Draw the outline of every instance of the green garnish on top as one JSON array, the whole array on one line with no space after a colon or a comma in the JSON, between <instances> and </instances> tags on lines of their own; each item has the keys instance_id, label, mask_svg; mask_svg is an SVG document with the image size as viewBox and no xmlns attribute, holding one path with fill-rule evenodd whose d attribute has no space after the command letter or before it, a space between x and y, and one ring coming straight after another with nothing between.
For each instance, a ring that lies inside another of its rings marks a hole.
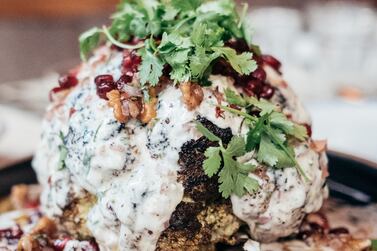
<instances>
[{"instance_id":1,"label":"green garnish on top","mask_svg":"<svg viewBox=\"0 0 377 251\"><path fill-rule=\"evenodd\" d=\"M80 44L81 57L85 60L88 56L99 44L104 39L121 48L128 49L138 49L138 53L142 56L142 62L139 68L141 85L149 85L153 86L157 85L165 67L171 66L170 78L176 83L191 81L202 83L206 83L211 72L212 63L219 58L223 58L240 74L247 75L257 69L257 64L252 58L252 52L246 52L239 54L233 49L227 46L226 42L232 40L242 40L247 42L251 48L255 48L250 41L250 37L246 34L243 23L243 17L248 9L246 4L241 18L237 12L233 0L221 0L215 1L197 0L123 0L120 4L116 13L112 15L112 24L108 27L94 28L82 34L79 40ZM140 41L132 45L131 40L136 38Z\"/></svg>"},{"instance_id":2,"label":"green garnish on top","mask_svg":"<svg viewBox=\"0 0 377 251\"><path fill-rule=\"evenodd\" d=\"M233 193L240 197L244 195L247 192L252 193L256 192L259 187L258 181L247 175L256 168L255 166L238 162L236 158L243 156L246 152L245 140L239 136L234 136L225 148L221 139L215 135L200 123L198 121L196 127L199 132L201 132L208 140L219 143L219 147L210 147L206 150L205 155L206 159L203 164L204 171L207 176L212 177L218 173L220 183L219 190L223 197L227 198Z\"/></svg>"},{"instance_id":3,"label":"green garnish on top","mask_svg":"<svg viewBox=\"0 0 377 251\"><path fill-rule=\"evenodd\" d=\"M305 180L308 180L308 178L300 166L295 157L294 151L289 142L290 139L303 141L308 137L306 128L291 121L273 104L263 99L259 100L254 97L244 97L229 89L225 91L226 100L231 104L236 105L245 111L235 109L228 107L220 107L227 111L244 117L250 129L247 135L246 144L246 150L251 151L256 150L258 162L259 161L266 164L271 167L278 168L295 167ZM249 114L252 110L259 113L259 116Z\"/></svg>"},{"instance_id":4,"label":"green garnish on top","mask_svg":"<svg viewBox=\"0 0 377 251\"><path fill-rule=\"evenodd\" d=\"M206 159L203 163L203 168L206 175L212 177L217 174L219 177L219 190L224 198L228 198L231 194L235 194L240 197L248 192L253 193L258 190L259 184L257 180L249 176L249 173L255 170L255 166L248 164L241 163L236 159L252 151L258 162L266 164L270 168L280 169L292 167L295 167L300 175L308 182L309 179L297 161L295 155L291 142L294 140L303 141L308 138L306 128L291 121L273 104L263 99L259 100L253 97L245 97L238 94L234 91L226 88L225 93L226 99L229 104L236 105L237 109L225 106L219 106L221 109L243 117L249 127L249 131L245 137L239 135L232 138L226 148L221 139L215 135L200 123L197 122L196 128L200 132L209 140L218 143L219 147L210 147L206 150L205 155Z\"/></svg>"}]
</instances>

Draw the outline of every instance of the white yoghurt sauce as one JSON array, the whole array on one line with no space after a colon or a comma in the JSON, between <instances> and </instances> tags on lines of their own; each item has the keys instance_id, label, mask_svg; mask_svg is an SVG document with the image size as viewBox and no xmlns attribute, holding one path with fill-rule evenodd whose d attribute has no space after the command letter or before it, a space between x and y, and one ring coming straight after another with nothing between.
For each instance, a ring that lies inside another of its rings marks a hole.
<instances>
[{"instance_id":1,"label":"white yoghurt sauce","mask_svg":"<svg viewBox=\"0 0 377 251\"><path fill-rule=\"evenodd\" d=\"M185 142L202 136L196 131L194 122L198 115L205 117L221 128L231 127L233 134L245 134L247 130L241 118L225 111L225 118L215 118L215 100L212 91L218 86L220 93L226 88L234 88L230 79L218 76L212 76L213 85L209 88L204 88L204 102L194 111L188 111L181 99L181 91L173 86L169 86L159 94L156 120L150 126L142 126L138 121L131 121L123 125L115 121L112 109L108 106L106 101L97 97L94 77L103 74L112 74L116 80L120 77L122 54L104 47L97 51L95 56L86 64L82 66L78 75L79 83L61 104L54 103L50 108L43 126L42 140L34 160L33 165L44 188L42 196L42 209L48 216L57 217L62 215L62 210L86 190L97 197L94 207L90 209L86 225L92 233L102 250L155 250L159 236L167 228L170 217L183 197L183 186L177 181L178 161L178 153ZM254 197L249 195L239 198L232 195L232 202L235 215L248 224L252 236L258 237L262 234L271 233L271 238L290 234L298 224L303 214L319 209L322 202L321 190L323 181L320 177L318 154L300 144L296 149L298 160L309 176L313 178L311 184L303 184L294 168L288 168L281 171L268 171L269 182L261 181L262 189L259 196ZM65 162L67 169L57 171L59 156L59 146L63 143L58 135L61 131L64 136L64 143L69 151ZM308 121L300 109L292 111L294 119ZM269 219L265 224L255 224L261 217Z\"/></svg>"}]
</instances>

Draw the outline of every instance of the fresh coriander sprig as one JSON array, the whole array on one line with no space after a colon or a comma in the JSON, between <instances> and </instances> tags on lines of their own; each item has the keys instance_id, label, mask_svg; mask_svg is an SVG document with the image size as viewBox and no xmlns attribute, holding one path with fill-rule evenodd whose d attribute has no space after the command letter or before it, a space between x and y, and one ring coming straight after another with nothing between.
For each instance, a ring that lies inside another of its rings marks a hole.
<instances>
[{"instance_id":1,"label":"fresh coriander sprig","mask_svg":"<svg viewBox=\"0 0 377 251\"><path fill-rule=\"evenodd\" d=\"M247 175L256 168L255 166L238 162L235 158L242 156L246 153L245 146L245 140L239 136L234 136L226 147L224 145L221 139L215 135L202 124L198 121L196 125L197 130L203 134L208 140L219 143L219 147L210 147L206 150L205 155L206 159L203 164L204 171L207 176L212 177L217 174L219 175L219 191L224 198L228 198L233 193L240 197L248 192L253 193L257 191L259 187L259 183L254 179Z\"/></svg>"},{"instance_id":2,"label":"fresh coriander sprig","mask_svg":"<svg viewBox=\"0 0 377 251\"><path fill-rule=\"evenodd\" d=\"M195 0L191 1L181 0L164 1L160 0L123 0L119 6L117 11L112 17L112 24L108 27L94 28L82 34L79 40L80 44L81 57L85 60L93 49L97 47L103 39L121 48L128 49L137 49L142 58L142 62L140 66L140 81L143 86L149 85L153 86L157 84L162 74L162 70L167 64L171 68L170 77L176 83L191 81L207 84L213 62L219 58L223 58L241 75L249 74L257 68L257 64L252 58L252 52L245 52L238 54L234 49L224 45L230 40L240 40L249 41L250 48L254 48L245 32L243 21L247 8L245 4L241 18L237 12L233 0L221 0L217 1ZM127 44L133 37L145 41L135 45ZM147 46L152 43L155 47Z\"/></svg>"},{"instance_id":3,"label":"fresh coriander sprig","mask_svg":"<svg viewBox=\"0 0 377 251\"><path fill-rule=\"evenodd\" d=\"M258 161L265 163L272 167L278 168L282 168L295 166L300 174L305 180L309 180L307 176L295 158L294 149L288 145L287 137L291 137L301 141L307 139L307 133L305 127L294 123L287 118L283 113L279 112L277 107L273 104L265 100L259 100L253 97L244 97L238 94L234 91L230 89L226 89L225 94L227 101L231 104L236 105L246 110L247 111L243 111L228 107L220 106L223 109L227 111L244 117L249 123L250 129L247 135L246 146L245 145L246 151L251 151L256 150ZM248 114L249 109L258 108L260 116L259 117Z\"/></svg>"},{"instance_id":4,"label":"fresh coriander sprig","mask_svg":"<svg viewBox=\"0 0 377 251\"><path fill-rule=\"evenodd\" d=\"M88 54L96 48L99 44L101 40L101 34L105 35L106 39L110 41L113 44L121 48L126 49L138 49L143 47L145 43L139 43L135 45L131 45L123 43L118 41L112 36L110 32L106 26L102 26L104 27L102 29L95 27L89 30L84 33L79 37L80 51L80 55L82 60L86 61Z\"/></svg>"}]
</instances>

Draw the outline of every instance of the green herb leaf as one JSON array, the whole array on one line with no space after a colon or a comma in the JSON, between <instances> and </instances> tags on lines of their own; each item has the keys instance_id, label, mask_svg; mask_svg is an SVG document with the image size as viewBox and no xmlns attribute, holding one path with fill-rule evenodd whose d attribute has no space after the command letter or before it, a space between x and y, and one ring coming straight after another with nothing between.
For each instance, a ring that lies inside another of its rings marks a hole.
<instances>
[{"instance_id":1,"label":"green herb leaf","mask_svg":"<svg viewBox=\"0 0 377 251\"><path fill-rule=\"evenodd\" d=\"M236 92L229 88L227 88L224 92L226 99L228 103L242 107L246 107L248 104L246 100L240 95L236 93Z\"/></svg>"},{"instance_id":2,"label":"green herb leaf","mask_svg":"<svg viewBox=\"0 0 377 251\"><path fill-rule=\"evenodd\" d=\"M248 193L252 194L258 191L259 187L259 183L254 179L245 174L239 173L238 174L235 183L235 187L234 192L237 196L242 197L245 193L249 192Z\"/></svg>"},{"instance_id":3,"label":"green herb leaf","mask_svg":"<svg viewBox=\"0 0 377 251\"><path fill-rule=\"evenodd\" d=\"M266 114L268 114L276 110L277 108L275 105L263 99L259 100L254 97L244 97L238 94L234 91L229 88L227 88L224 93L226 97L227 102L241 107L247 107L254 106L260 109L261 111L260 115L262 116Z\"/></svg>"},{"instance_id":4,"label":"green herb leaf","mask_svg":"<svg viewBox=\"0 0 377 251\"><path fill-rule=\"evenodd\" d=\"M276 110L277 108L275 105L270 102L266 100L262 99L259 100L254 97L248 97L246 100L249 105L252 105L260 109L261 111L260 116L265 116L263 115L269 114Z\"/></svg>"},{"instance_id":5,"label":"green herb leaf","mask_svg":"<svg viewBox=\"0 0 377 251\"><path fill-rule=\"evenodd\" d=\"M219 142L219 147L211 147L206 150L205 155L206 159L202 165L207 176L212 177L218 173L219 177L219 191L224 198L228 198L233 193L240 197L249 192L251 193L256 191L259 186L258 182L248 176L248 174L256 168L253 165L249 164L240 163L235 159L245 154L245 142L243 138L238 136L234 136L229 143L226 149L224 148L220 138L214 135L206 128L202 124L198 122L197 125L198 130L211 141Z\"/></svg>"},{"instance_id":6,"label":"green herb leaf","mask_svg":"<svg viewBox=\"0 0 377 251\"><path fill-rule=\"evenodd\" d=\"M235 184L236 186L235 180L235 176L237 176L236 166L236 161L232 159L232 157L226 154L223 154L223 159L224 165L222 169L219 174L219 184L220 182L219 190L223 197L225 198L229 198L231 194L235 191Z\"/></svg>"},{"instance_id":7,"label":"green herb leaf","mask_svg":"<svg viewBox=\"0 0 377 251\"><path fill-rule=\"evenodd\" d=\"M206 150L205 155L208 158L204 161L203 166L204 170L206 175L211 178L213 175L217 174L221 166L221 159L220 152L220 148L216 147L211 147Z\"/></svg>"},{"instance_id":8,"label":"green herb leaf","mask_svg":"<svg viewBox=\"0 0 377 251\"><path fill-rule=\"evenodd\" d=\"M142 56L142 62L139 68L140 74L139 73L140 79L140 81L142 85L147 85L145 84L149 83L153 86L157 85L161 76L162 76L164 64L160 58L155 55L150 51L149 46L147 46L147 48L141 50L140 52ZM145 44L147 44L151 41L147 40L146 40Z\"/></svg>"},{"instance_id":9,"label":"green herb leaf","mask_svg":"<svg viewBox=\"0 0 377 251\"><path fill-rule=\"evenodd\" d=\"M264 131L265 123L267 121L268 117L269 116L265 115L258 119L258 120L253 129L251 127L247 135L246 147L246 151L251 151L257 147L259 145L260 145L262 135Z\"/></svg>"},{"instance_id":10,"label":"green herb leaf","mask_svg":"<svg viewBox=\"0 0 377 251\"><path fill-rule=\"evenodd\" d=\"M234 136L229 143L227 147L227 153L231 156L238 157L242 156L246 153L245 148L245 141L242 137L238 136Z\"/></svg>"},{"instance_id":11,"label":"green herb leaf","mask_svg":"<svg viewBox=\"0 0 377 251\"><path fill-rule=\"evenodd\" d=\"M245 52L241 54L237 55L237 52L233 49L229 47L212 47L213 51L219 53L228 60L232 67L239 73L244 75L248 75L249 74L257 69L257 64L252 58L252 53L250 52Z\"/></svg>"},{"instance_id":12,"label":"green herb leaf","mask_svg":"<svg viewBox=\"0 0 377 251\"><path fill-rule=\"evenodd\" d=\"M100 41L100 36L102 32L102 30L96 27L95 27L91 29L82 34L79 38L80 51L80 55L82 59L82 60L86 61L88 55L91 51L97 47Z\"/></svg>"},{"instance_id":13,"label":"green herb leaf","mask_svg":"<svg viewBox=\"0 0 377 251\"><path fill-rule=\"evenodd\" d=\"M258 152L258 161L265 163L272 167L280 168L287 167L293 167L295 166L295 162L286 154L286 152L277 145L273 143L269 136L265 134L263 134L261 138L260 144Z\"/></svg>"},{"instance_id":14,"label":"green herb leaf","mask_svg":"<svg viewBox=\"0 0 377 251\"><path fill-rule=\"evenodd\" d=\"M220 106L223 109L238 115L244 116L250 129L247 135L246 144L246 151L249 152L253 150L257 150L257 157L259 161L276 168L296 167L299 173L308 181L308 178L296 160L294 152L292 148L286 145L288 136L301 140L305 140L307 136L306 128L291 121L282 113L277 111L277 107L266 100L259 100L253 97L244 97L229 89L224 92L228 102L243 107L247 110L253 107L257 107L260 111L260 117L250 115L242 111L227 107Z\"/></svg>"},{"instance_id":15,"label":"green herb leaf","mask_svg":"<svg viewBox=\"0 0 377 251\"><path fill-rule=\"evenodd\" d=\"M189 0L191 1L183 0L172 0L172 6L176 9L184 12L189 11L193 11L197 9L202 3L204 1L200 0Z\"/></svg>"},{"instance_id":16,"label":"green herb leaf","mask_svg":"<svg viewBox=\"0 0 377 251\"><path fill-rule=\"evenodd\" d=\"M308 137L306 128L304 126L296 124L289 120L287 118L284 114L275 112L274 111L271 115L270 119L271 125L272 125L282 130L287 134L292 136L302 141L306 139Z\"/></svg>"}]
</instances>

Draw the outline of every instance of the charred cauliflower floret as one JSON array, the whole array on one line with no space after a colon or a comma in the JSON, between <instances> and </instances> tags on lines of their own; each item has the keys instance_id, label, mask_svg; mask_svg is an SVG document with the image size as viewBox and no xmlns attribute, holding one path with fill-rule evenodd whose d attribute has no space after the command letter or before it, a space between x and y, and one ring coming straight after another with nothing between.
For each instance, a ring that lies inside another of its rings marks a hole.
<instances>
[{"instance_id":1,"label":"charred cauliflower floret","mask_svg":"<svg viewBox=\"0 0 377 251\"><path fill-rule=\"evenodd\" d=\"M58 221L60 225L66 231L75 238L82 240L89 239L93 236L90 231L87 227L86 223L89 210L91 209L96 202L96 197L88 193L86 193L84 197L74 199L73 202L66 207L61 217L59 217Z\"/></svg>"}]
</instances>

